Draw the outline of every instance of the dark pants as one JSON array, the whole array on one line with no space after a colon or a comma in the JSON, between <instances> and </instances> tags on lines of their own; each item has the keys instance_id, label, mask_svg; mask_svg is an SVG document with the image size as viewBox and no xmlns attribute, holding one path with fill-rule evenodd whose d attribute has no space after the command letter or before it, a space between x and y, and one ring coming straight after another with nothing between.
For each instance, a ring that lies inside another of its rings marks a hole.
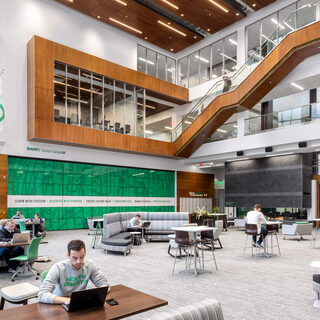
<instances>
[{"instance_id":1,"label":"dark pants","mask_svg":"<svg viewBox=\"0 0 320 320\"><path fill-rule=\"evenodd\" d=\"M257 242L260 246L261 244L267 235L268 234L268 230L265 228L261 228L260 236L258 242ZM255 242L256 244L256 236L252 236L254 244Z\"/></svg>"},{"instance_id":2,"label":"dark pants","mask_svg":"<svg viewBox=\"0 0 320 320\"><path fill-rule=\"evenodd\" d=\"M18 261L11 261L8 259L22 255L24 255L24 250L22 247L18 246L14 247L6 247L0 248L0 257L8 264L9 268L16 269L18 266L20 262Z\"/></svg>"}]
</instances>

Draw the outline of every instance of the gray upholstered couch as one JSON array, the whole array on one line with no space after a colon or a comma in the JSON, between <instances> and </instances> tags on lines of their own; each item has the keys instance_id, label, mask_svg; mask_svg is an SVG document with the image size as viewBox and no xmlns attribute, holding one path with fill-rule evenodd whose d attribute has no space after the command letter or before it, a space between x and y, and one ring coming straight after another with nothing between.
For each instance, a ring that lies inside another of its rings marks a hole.
<instances>
[{"instance_id":1,"label":"gray upholstered couch","mask_svg":"<svg viewBox=\"0 0 320 320\"><path fill-rule=\"evenodd\" d=\"M157 315L146 318L152 320L188 320L195 319L200 320L204 319L209 320L222 320L224 319L220 303L216 300L211 299L207 299L200 302L190 305L184 306L174 310L170 311L163 312Z\"/></svg>"},{"instance_id":2,"label":"gray upholstered couch","mask_svg":"<svg viewBox=\"0 0 320 320\"><path fill-rule=\"evenodd\" d=\"M137 214L137 212L124 212L120 213L112 213L104 215L103 230L103 237L101 243L101 247L105 250L123 252L124 254L129 253L132 247L132 239L131 235L127 230L129 220ZM146 230L145 235L149 240L160 240L167 239L167 235L174 234L172 227L177 226L182 226L188 222L189 213L185 212L139 212L142 221L151 221L150 227Z\"/></svg>"}]
</instances>

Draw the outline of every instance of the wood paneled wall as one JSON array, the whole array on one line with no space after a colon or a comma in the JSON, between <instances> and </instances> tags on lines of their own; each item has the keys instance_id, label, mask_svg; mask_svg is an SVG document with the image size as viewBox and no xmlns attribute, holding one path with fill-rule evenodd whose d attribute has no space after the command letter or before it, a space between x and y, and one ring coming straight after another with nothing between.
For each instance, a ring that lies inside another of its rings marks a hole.
<instances>
[{"instance_id":1,"label":"wood paneled wall","mask_svg":"<svg viewBox=\"0 0 320 320\"><path fill-rule=\"evenodd\" d=\"M7 186L8 176L7 178L8 168L8 156L6 155L2 155L1 153L0 158L0 219L4 219L7 218L7 195L8 191Z\"/></svg>"},{"instance_id":2,"label":"wood paneled wall","mask_svg":"<svg viewBox=\"0 0 320 320\"><path fill-rule=\"evenodd\" d=\"M28 43L28 140L89 147L93 148L140 153L169 157L173 156L172 143L142 138L133 136L58 123L54 122L54 61L58 61L103 75L147 89L148 93L169 101L182 104L188 102L188 89L155 78L82 52L36 36L34 36Z\"/></svg>"},{"instance_id":3,"label":"wood paneled wall","mask_svg":"<svg viewBox=\"0 0 320 320\"><path fill-rule=\"evenodd\" d=\"M197 173L189 172L184 172L178 171L177 174L177 211L180 211L180 197L187 198L196 198L190 196L190 192L199 192L207 194L206 198L212 198L212 204L214 208L214 175L212 174Z\"/></svg>"}]
</instances>

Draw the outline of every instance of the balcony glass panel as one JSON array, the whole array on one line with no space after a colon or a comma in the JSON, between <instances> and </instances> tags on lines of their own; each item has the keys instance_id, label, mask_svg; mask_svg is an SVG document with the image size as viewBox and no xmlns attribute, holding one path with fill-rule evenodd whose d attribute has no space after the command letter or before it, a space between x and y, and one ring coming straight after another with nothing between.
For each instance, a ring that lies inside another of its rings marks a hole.
<instances>
[{"instance_id":1,"label":"balcony glass panel","mask_svg":"<svg viewBox=\"0 0 320 320\"><path fill-rule=\"evenodd\" d=\"M199 66L200 58L199 51L197 51L189 56L189 87L192 87L199 84Z\"/></svg>"},{"instance_id":2,"label":"balcony glass panel","mask_svg":"<svg viewBox=\"0 0 320 320\"><path fill-rule=\"evenodd\" d=\"M224 62L224 69L225 73L228 73L233 72L237 70L237 34L235 33L224 39L224 56L223 54Z\"/></svg>"},{"instance_id":3,"label":"balcony glass panel","mask_svg":"<svg viewBox=\"0 0 320 320\"><path fill-rule=\"evenodd\" d=\"M200 63L200 83L206 82L206 81L210 80L210 53L211 47L209 46L200 50L200 59L199 57Z\"/></svg>"},{"instance_id":4,"label":"balcony glass panel","mask_svg":"<svg viewBox=\"0 0 320 320\"><path fill-rule=\"evenodd\" d=\"M157 78L164 80L166 80L166 57L163 55L157 54Z\"/></svg>"},{"instance_id":5,"label":"balcony glass panel","mask_svg":"<svg viewBox=\"0 0 320 320\"><path fill-rule=\"evenodd\" d=\"M147 49L144 47L138 45L137 52L137 71L144 73L148 72L147 71L146 65L147 63Z\"/></svg>"},{"instance_id":6,"label":"balcony glass panel","mask_svg":"<svg viewBox=\"0 0 320 320\"><path fill-rule=\"evenodd\" d=\"M176 83L176 62L175 60L168 57L167 58L167 81L172 83Z\"/></svg>"},{"instance_id":7,"label":"balcony glass panel","mask_svg":"<svg viewBox=\"0 0 320 320\"><path fill-rule=\"evenodd\" d=\"M182 58L184 59L179 60L178 65L178 71L179 85L183 87L188 87L188 57Z\"/></svg>"},{"instance_id":8,"label":"balcony glass panel","mask_svg":"<svg viewBox=\"0 0 320 320\"><path fill-rule=\"evenodd\" d=\"M223 53L223 42L222 40L217 42L212 45L212 79L222 76L224 67L223 64L223 56L220 54Z\"/></svg>"},{"instance_id":9,"label":"balcony glass panel","mask_svg":"<svg viewBox=\"0 0 320 320\"><path fill-rule=\"evenodd\" d=\"M147 61L146 59L147 65L146 64L147 70L147 74L154 77L157 77L157 67L156 63L157 61L156 56L156 52L155 52L152 50L147 49Z\"/></svg>"}]
</instances>

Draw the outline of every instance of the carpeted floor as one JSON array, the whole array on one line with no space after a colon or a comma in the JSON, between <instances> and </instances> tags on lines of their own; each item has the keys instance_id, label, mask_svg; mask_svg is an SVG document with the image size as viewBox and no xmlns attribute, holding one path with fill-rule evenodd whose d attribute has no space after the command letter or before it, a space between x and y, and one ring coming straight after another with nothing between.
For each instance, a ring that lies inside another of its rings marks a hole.
<instances>
[{"instance_id":1,"label":"carpeted floor","mask_svg":"<svg viewBox=\"0 0 320 320\"><path fill-rule=\"evenodd\" d=\"M213 272L200 275L196 278L191 275L186 278L184 274L171 274L174 259L167 254L168 242L153 242L134 247L130 255L125 256L117 254L107 254L101 249L90 249L92 236L87 236L87 230L70 231L48 232L46 239L50 242L40 246L40 255L49 255L53 260L49 263L38 263L34 266L41 271L49 269L52 264L66 257L66 245L70 239L81 239L85 241L87 248L87 258L94 260L107 276L111 285L123 284L169 301L168 306L135 316L129 319L147 319L151 315L167 309L192 303L210 297L219 300L226 320L241 319L251 320L258 319L308 320L320 318L320 309L316 309L312 306L315 296L312 290L312 274L320 271L310 267L310 262L314 260L320 260L320 248L310 248L310 239L301 241L293 240L284 240L279 236L281 251L282 255L266 258L259 257L255 259L251 257L250 252L243 258L242 253L245 239L245 235L243 231L230 230L222 234L220 238L224 248L216 251L216 255L219 271L214 271L213 261L207 261L207 268ZM10 280L10 275L3 269L0 273L0 287L13 284ZM27 281L38 286L40 281L31 276L19 279L15 282ZM177 266L177 271L184 268L182 264ZM6 303L6 308L17 306Z\"/></svg>"}]
</instances>

